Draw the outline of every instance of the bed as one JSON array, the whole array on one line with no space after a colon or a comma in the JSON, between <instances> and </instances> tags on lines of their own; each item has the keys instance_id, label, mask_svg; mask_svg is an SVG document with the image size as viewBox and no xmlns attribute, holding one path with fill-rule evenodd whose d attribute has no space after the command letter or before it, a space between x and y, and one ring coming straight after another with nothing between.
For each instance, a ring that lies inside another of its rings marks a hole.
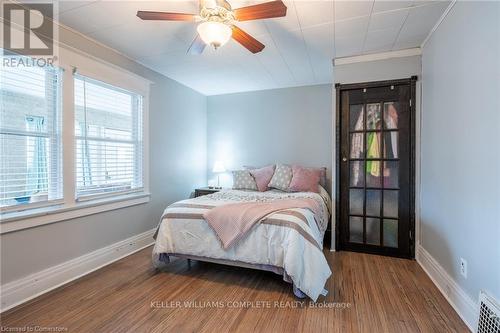
<instances>
[{"instance_id":1,"label":"bed","mask_svg":"<svg viewBox=\"0 0 500 333\"><path fill-rule=\"evenodd\" d=\"M253 268L275 272L283 276L284 281L292 283L294 294L300 297L307 296L316 302L320 295L326 295L325 283L332 273L323 252L323 237L329 220L331 203L327 192L320 186L320 193L306 192L291 193L274 190L263 192L235 190L225 190L210 195L179 201L166 208L162 216L155 235L156 242L153 251L153 264L159 268L165 266L174 258L185 258ZM232 248L224 249L219 238L202 215L217 206L246 202L268 202L285 199L305 198L314 200L321 208L315 212L302 208L291 208L272 213L261 220L240 240Z\"/></svg>"}]
</instances>

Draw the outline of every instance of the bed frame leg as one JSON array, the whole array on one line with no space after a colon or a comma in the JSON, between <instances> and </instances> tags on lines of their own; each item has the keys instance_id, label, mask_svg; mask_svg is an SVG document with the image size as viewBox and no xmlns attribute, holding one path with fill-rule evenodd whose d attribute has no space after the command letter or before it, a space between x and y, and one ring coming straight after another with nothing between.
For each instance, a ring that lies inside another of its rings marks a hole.
<instances>
[{"instance_id":1,"label":"bed frame leg","mask_svg":"<svg viewBox=\"0 0 500 333\"><path fill-rule=\"evenodd\" d=\"M188 269L191 269L191 259L187 259Z\"/></svg>"}]
</instances>

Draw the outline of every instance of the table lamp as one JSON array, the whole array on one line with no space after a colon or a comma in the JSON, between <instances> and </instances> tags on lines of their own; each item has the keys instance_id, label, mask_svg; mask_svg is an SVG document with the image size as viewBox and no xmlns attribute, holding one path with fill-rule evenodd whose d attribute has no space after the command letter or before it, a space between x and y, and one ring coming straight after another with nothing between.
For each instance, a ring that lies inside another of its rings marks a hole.
<instances>
[{"instance_id":1,"label":"table lamp","mask_svg":"<svg viewBox=\"0 0 500 333\"><path fill-rule=\"evenodd\" d=\"M220 189L220 173L222 173L226 172L226 170L222 161L216 161L213 168L213 172L217 174L217 186L216 188Z\"/></svg>"}]
</instances>

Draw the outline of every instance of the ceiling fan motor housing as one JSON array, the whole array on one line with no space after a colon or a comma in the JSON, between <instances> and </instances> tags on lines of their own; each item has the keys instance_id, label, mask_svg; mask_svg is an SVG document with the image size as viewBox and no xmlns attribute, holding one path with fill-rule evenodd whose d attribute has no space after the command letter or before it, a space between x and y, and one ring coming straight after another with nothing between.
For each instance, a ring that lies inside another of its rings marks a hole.
<instances>
[{"instance_id":1,"label":"ceiling fan motor housing","mask_svg":"<svg viewBox=\"0 0 500 333\"><path fill-rule=\"evenodd\" d=\"M230 8L229 10L224 7L218 6L212 8L203 7L200 11L199 18L200 21L216 22L223 23L229 25L233 25L236 20L233 12Z\"/></svg>"}]
</instances>

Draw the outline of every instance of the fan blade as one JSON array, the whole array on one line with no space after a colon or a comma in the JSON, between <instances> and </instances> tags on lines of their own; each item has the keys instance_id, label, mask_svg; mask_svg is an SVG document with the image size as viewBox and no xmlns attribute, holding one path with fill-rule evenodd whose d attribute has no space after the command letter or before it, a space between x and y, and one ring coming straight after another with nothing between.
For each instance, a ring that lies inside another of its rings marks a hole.
<instances>
[{"instance_id":1,"label":"fan blade","mask_svg":"<svg viewBox=\"0 0 500 333\"><path fill-rule=\"evenodd\" d=\"M234 15L238 21L243 21L261 19L269 18L280 17L286 16L287 8L281 0L277 0L261 4L245 7L239 8L234 10Z\"/></svg>"},{"instance_id":2,"label":"fan blade","mask_svg":"<svg viewBox=\"0 0 500 333\"><path fill-rule=\"evenodd\" d=\"M180 21L194 21L195 19L195 14L177 13L162 12L144 11L138 11L137 14L138 17L144 20L157 20Z\"/></svg>"},{"instance_id":3,"label":"fan blade","mask_svg":"<svg viewBox=\"0 0 500 333\"><path fill-rule=\"evenodd\" d=\"M197 55L201 54L206 46L206 45L198 34L194 40L193 41L187 52L188 54Z\"/></svg>"},{"instance_id":4,"label":"fan blade","mask_svg":"<svg viewBox=\"0 0 500 333\"><path fill-rule=\"evenodd\" d=\"M263 50L265 46L265 45L261 43L257 40L239 28L235 26L232 26L232 38L234 39L251 52L253 53L257 53Z\"/></svg>"}]
</instances>

